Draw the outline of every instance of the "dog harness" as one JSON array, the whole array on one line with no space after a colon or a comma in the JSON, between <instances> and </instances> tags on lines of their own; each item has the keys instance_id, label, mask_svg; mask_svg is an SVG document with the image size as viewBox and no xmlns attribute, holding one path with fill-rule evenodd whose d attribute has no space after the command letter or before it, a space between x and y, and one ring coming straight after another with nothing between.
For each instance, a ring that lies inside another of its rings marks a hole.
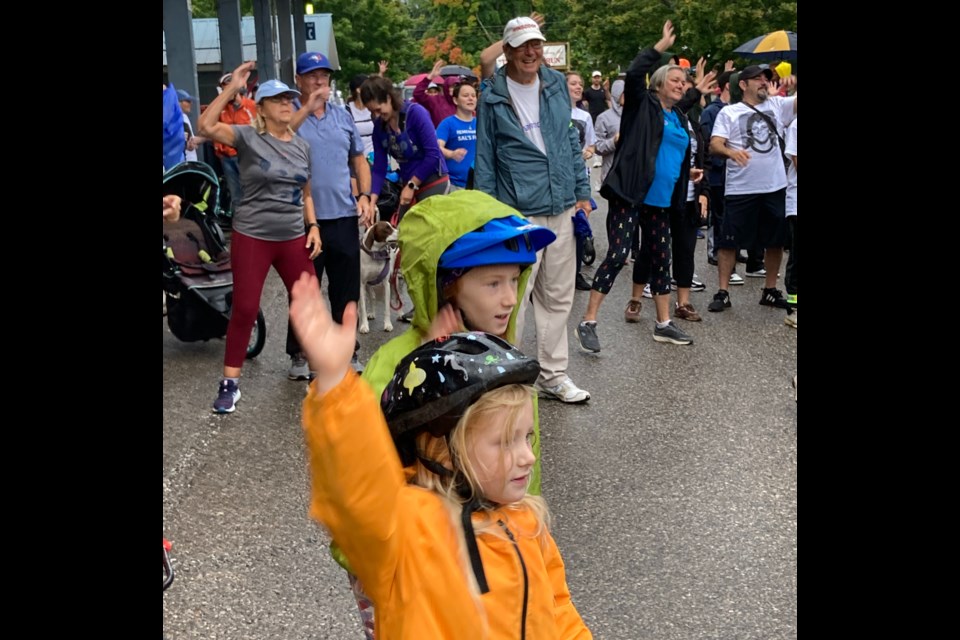
<instances>
[{"instance_id":1,"label":"dog harness","mask_svg":"<svg viewBox=\"0 0 960 640\"><path fill-rule=\"evenodd\" d=\"M383 281L389 272L390 262L390 249L381 249L377 251L371 251L361 244L361 249L374 260L383 262L383 267L380 273L373 279L366 282L367 285L378 285Z\"/></svg>"}]
</instances>

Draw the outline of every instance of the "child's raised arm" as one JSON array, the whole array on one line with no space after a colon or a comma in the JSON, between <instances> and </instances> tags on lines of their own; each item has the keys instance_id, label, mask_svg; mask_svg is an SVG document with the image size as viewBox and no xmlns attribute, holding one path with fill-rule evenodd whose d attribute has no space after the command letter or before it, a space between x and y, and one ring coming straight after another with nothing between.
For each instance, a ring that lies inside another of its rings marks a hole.
<instances>
[{"instance_id":1,"label":"child's raised arm","mask_svg":"<svg viewBox=\"0 0 960 640\"><path fill-rule=\"evenodd\" d=\"M318 394L322 395L337 385L344 377L349 368L355 344L357 308L355 303L348 303L344 311L343 324L336 324L322 299L319 282L316 276L303 273L293 287L291 293L290 316L291 322L309 362L311 370L316 373L315 389Z\"/></svg>"},{"instance_id":2,"label":"child's raised arm","mask_svg":"<svg viewBox=\"0 0 960 640\"><path fill-rule=\"evenodd\" d=\"M398 561L402 542L397 525L401 493L405 482L399 458L376 398L367 384L353 373L350 364L355 342L356 304L347 304L341 326L333 320L322 298L317 277L304 274L292 287L290 312L291 321L316 377L303 404L303 420L312 482L310 514L328 528L345 553L353 569L373 598L385 598Z\"/></svg>"}]
</instances>

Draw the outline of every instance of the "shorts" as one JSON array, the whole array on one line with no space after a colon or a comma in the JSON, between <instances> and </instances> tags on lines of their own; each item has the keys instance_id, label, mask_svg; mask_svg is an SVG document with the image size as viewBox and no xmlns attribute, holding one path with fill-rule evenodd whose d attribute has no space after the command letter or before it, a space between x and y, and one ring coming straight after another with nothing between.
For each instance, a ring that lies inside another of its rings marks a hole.
<instances>
[{"instance_id":1,"label":"shorts","mask_svg":"<svg viewBox=\"0 0 960 640\"><path fill-rule=\"evenodd\" d=\"M726 195L724 205L724 215L721 225L721 232L718 247L726 249L735 249L756 247L769 248L780 248L784 247L786 225L785 218L786 201L785 188L774 192L758 194Z\"/></svg>"}]
</instances>

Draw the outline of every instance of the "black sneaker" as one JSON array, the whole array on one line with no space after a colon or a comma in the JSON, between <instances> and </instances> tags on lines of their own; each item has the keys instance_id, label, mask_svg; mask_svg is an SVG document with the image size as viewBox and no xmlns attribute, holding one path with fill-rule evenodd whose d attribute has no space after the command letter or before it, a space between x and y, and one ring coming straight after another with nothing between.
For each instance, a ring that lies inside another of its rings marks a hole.
<instances>
[{"instance_id":1,"label":"black sneaker","mask_svg":"<svg viewBox=\"0 0 960 640\"><path fill-rule=\"evenodd\" d=\"M708 264L714 266L718 266L718 261L716 257L709 255L708 254L707 260Z\"/></svg>"},{"instance_id":2,"label":"black sneaker","mask_svg":"<svg viewBox=\"0 0 960 640\"><path fill-rule=\"evenodd\" d=\"M596 253L593 236L591 236L583 239L583 264L588 265L588 266L593 264L596 258Z\"/></svg>"},{"instance_id":3,"label":"black sneaker","mask_svg":"<svg viewBox=\"0 0 960 640\"><path fill-rule=\"evenodd\" d=\"M722 312L723 310L732 306L728 291L720 289L713 297L713 301L708 305L708 311L713 312Z\"/></svg>"},{"instance_id":4,"label":"black sneaker","mask_svg":"<svg viewBox=\"0 0 960 640\"><path fill-rule=\"evenodd\" d=\"M586 291L590 290L592 287L591 285L580 272L576 276L575 287L577 290Z\"/></svg>"},{"instance_id":5,"label":"black sneaker","mask_svg":"<svg viewBox=\"0 0 960 640\"><path fill-rule=\"evenodd\" d=\"M763 291L762 296L759 302L760 305L776 307L781 309L788 310L790 306L780 290L775 288L765 288Z\"/></svg>"},{"instance_id":6,"label":"black sneaker","mask_svg":"<svg viewBox=\"0 0 960 640\"><path fill-rule=\"evenodd\" d=\"M585 321L579 323L576 329L577 338L581 348L585 351L594 353L598 353L602 350L596 329L598 323L594 321Z\"/></svg>"}]
</instances>

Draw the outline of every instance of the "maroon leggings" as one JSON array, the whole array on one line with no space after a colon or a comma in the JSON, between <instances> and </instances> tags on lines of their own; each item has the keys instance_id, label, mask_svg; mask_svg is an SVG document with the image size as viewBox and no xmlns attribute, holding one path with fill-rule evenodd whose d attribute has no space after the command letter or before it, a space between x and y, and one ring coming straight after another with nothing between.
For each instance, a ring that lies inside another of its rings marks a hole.
<instances>
[{"instance_id":1,"label":"maroon leggings","mask_svg":"<svg viewBox=\"0 0 960 640\"><path fill-rule=\"evenodd\" d=\"M262 291L269 269L272 265L278 273L289 293L294 283L304 271L312 275L316 273L307 248L305 236L286 241L269 241L253 238L234 231L231 240L231 263L234 281L231 317L228 325L224 363L226 367L242 367L254 324L259 309Z\"/></svg>"}]
</instances>

